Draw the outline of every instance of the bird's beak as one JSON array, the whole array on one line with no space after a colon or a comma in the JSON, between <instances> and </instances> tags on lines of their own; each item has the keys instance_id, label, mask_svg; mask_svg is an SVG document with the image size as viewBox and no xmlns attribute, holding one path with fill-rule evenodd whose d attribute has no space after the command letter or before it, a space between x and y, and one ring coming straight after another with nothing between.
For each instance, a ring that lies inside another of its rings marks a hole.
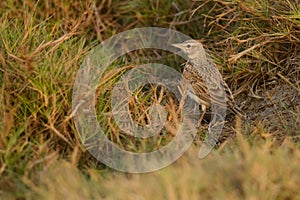
<instances>
[{"instance_id":1,"label":"bird's beak","mask_svg":"<svg viewBox=\"0 0 300 200\"><path fill-rule=\"evenodd\" d=\"M171 45L173 46L180 49L182 48L182 44L178 43L175 43Z\"/></svg>"}]
</instances>

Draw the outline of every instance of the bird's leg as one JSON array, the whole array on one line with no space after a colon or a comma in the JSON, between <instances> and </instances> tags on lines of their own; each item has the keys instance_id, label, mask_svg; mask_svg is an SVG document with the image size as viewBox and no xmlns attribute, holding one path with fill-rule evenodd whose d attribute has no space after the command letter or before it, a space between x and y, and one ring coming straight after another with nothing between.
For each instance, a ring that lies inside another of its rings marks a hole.
<instances>
[{"instance_id":1,"label":"bird's leg","mask_svg":"<svg viewBox=\"0 0 300 200\"><path fill-rule=\"evenodd\" d=\"M201 123L206 112L206 105L203 104L201 105L202 113L198 121L198 127L202 126L201 125Z\"/></svg>"}]
</instances>

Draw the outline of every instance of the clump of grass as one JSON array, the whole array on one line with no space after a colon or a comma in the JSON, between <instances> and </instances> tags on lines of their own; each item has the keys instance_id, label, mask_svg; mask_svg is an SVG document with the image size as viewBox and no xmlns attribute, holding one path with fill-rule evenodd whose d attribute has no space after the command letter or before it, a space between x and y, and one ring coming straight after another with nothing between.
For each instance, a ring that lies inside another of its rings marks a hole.
<instances>
[{"instance_id":1,"label":"clump of grass","mask_svg":"<svg viewBox=\"0 0 300 200\"><path fill-rule=\"evenodd\" d=\"M4 187L13 188L21 188L20 181L20 177L24 175L30 175L31 171L35 170L35 166L41 166L47 157L60 152L69 151L75 147L77 143L73 133L74 129L72 121L63 121L70 111L71 107L71 100L70 96L72 89L72 84L76 72L84 56L88 51L84 37L76 37L81 33L75 27L68 33L59 32L55 33L56 26L47 24L47 20L35 25L33 18L35 16L31 15L24 21L17 19L11 20L4 17L1 23L0 44L0 49L6 50L0 54L4 58L1 63L1 70L3 74L2 89L4 92L1 110L3 114L3 126L0 145L1 150L1 173L4 178L1 181L0 185Z\"/></svg>"},{"instance_id":2,"label":"clump of grass","mask_svg":"<svg viewBox=\"0 0 300 200\"><path fill-rule=\"evenodd\" d=\"M218 152L216 150L204 160L198 160L196 149L191 148L188 153L174 164L164 169L154 173L136 175L127 175L120 173L114 173L105 177L101 176L98 171L91 169L87 170L87 176L82 174L78 169L68 162L55 162L45 170L40 172L39 177L39 186L27 180L27 185L34 191L31 193L27 193L29 198L59 199L63 198L94 199L104 198L115 199L127 199L136 198L147 199L151 198L160 199L185 199L214 198L246 199L250 198L279 199L298 198L300 194L297 186L300 182L298 169L299 149L287 140L280 148L271 148L272 140L268 140L267 142L259 141L255 144L251 145L241 137L237 143L232 143L231 147L227 146ZM144 188L147 183L147 189Z\"/></svg>"},{"instance_id":3,"label":"clump of grass","mask_svg":"<svg viewBox=\"0 0 300 200\"><path fill-rule=\"evenodd\" d=\"M151 84L147 84L140 87L133 91L131 97L128 101L128 112L132 122L141 127L153 126L155 122L151 115L151 106L160 104L168 113L166 120L166 127L156 136L149 139L137 138L127 135L126 131L121 129L116 122L114 118L114 114L111 105L112 91L121 76L126 72L139 68L136 66L125 66L123 67L110 70L100 79L97 92L97 99L96 108L99 122L104 132L108 137L108 138L121 147L129 151L147 151L147 152L156 150L167 144L166 142L171 140L177 134L177 130L180 122L180 116L179 103L171 92L164 87ZM124 89L128 88L125 83Z\"/></svg>"}]
</instances>

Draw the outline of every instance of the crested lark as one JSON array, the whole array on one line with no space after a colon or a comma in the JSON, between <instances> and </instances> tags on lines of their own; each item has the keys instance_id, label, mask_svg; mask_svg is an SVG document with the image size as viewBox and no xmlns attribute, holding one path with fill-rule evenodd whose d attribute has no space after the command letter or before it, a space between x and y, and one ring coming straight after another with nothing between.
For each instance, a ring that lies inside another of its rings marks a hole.
<instances>
[{"instance_id":1,"label":"crested lark","mask_svg":"<svg viewBox=\"0 0 300 200\"><path fill-rule=\"evenodd\" d=\"M206 53L201 43L194 40L188 40L182 43L172 44L176 47L180 49L187 55L189 59L185 65L183 73L184 78L189 81L193 89L194 90L188 89L188 95L193 99L197 101L202 107L203 113L199 121L201 122L206 111L206 107L211 105L211 101L214 104L224 108L228 107L231 112L240 117L244 118L245 114L237 107L230 89L226 83L221 76L218 70L209 57ZM211 91L212 95L209 95Z\"/></svg>"}]
</instances>

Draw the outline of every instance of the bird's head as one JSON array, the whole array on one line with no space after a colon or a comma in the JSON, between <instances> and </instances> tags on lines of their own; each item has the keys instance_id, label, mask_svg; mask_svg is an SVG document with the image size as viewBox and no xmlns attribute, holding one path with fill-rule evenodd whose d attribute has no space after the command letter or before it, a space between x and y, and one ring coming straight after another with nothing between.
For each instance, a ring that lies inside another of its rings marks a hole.
<instances>
[{"instance_id":1,"label":"bird's head","mask_svg":"<svg viewBox=\"0 0 300 200\"><path fill-rule=\"evenodd\" d=\"M201 43L196 41L197 40L188 40L181 43L176 43L171 45L180 49L185 53L186 53L189 58L190 59L194 59L205 56L205 51L202 44Z\"/></svg>"}]
</instances>

